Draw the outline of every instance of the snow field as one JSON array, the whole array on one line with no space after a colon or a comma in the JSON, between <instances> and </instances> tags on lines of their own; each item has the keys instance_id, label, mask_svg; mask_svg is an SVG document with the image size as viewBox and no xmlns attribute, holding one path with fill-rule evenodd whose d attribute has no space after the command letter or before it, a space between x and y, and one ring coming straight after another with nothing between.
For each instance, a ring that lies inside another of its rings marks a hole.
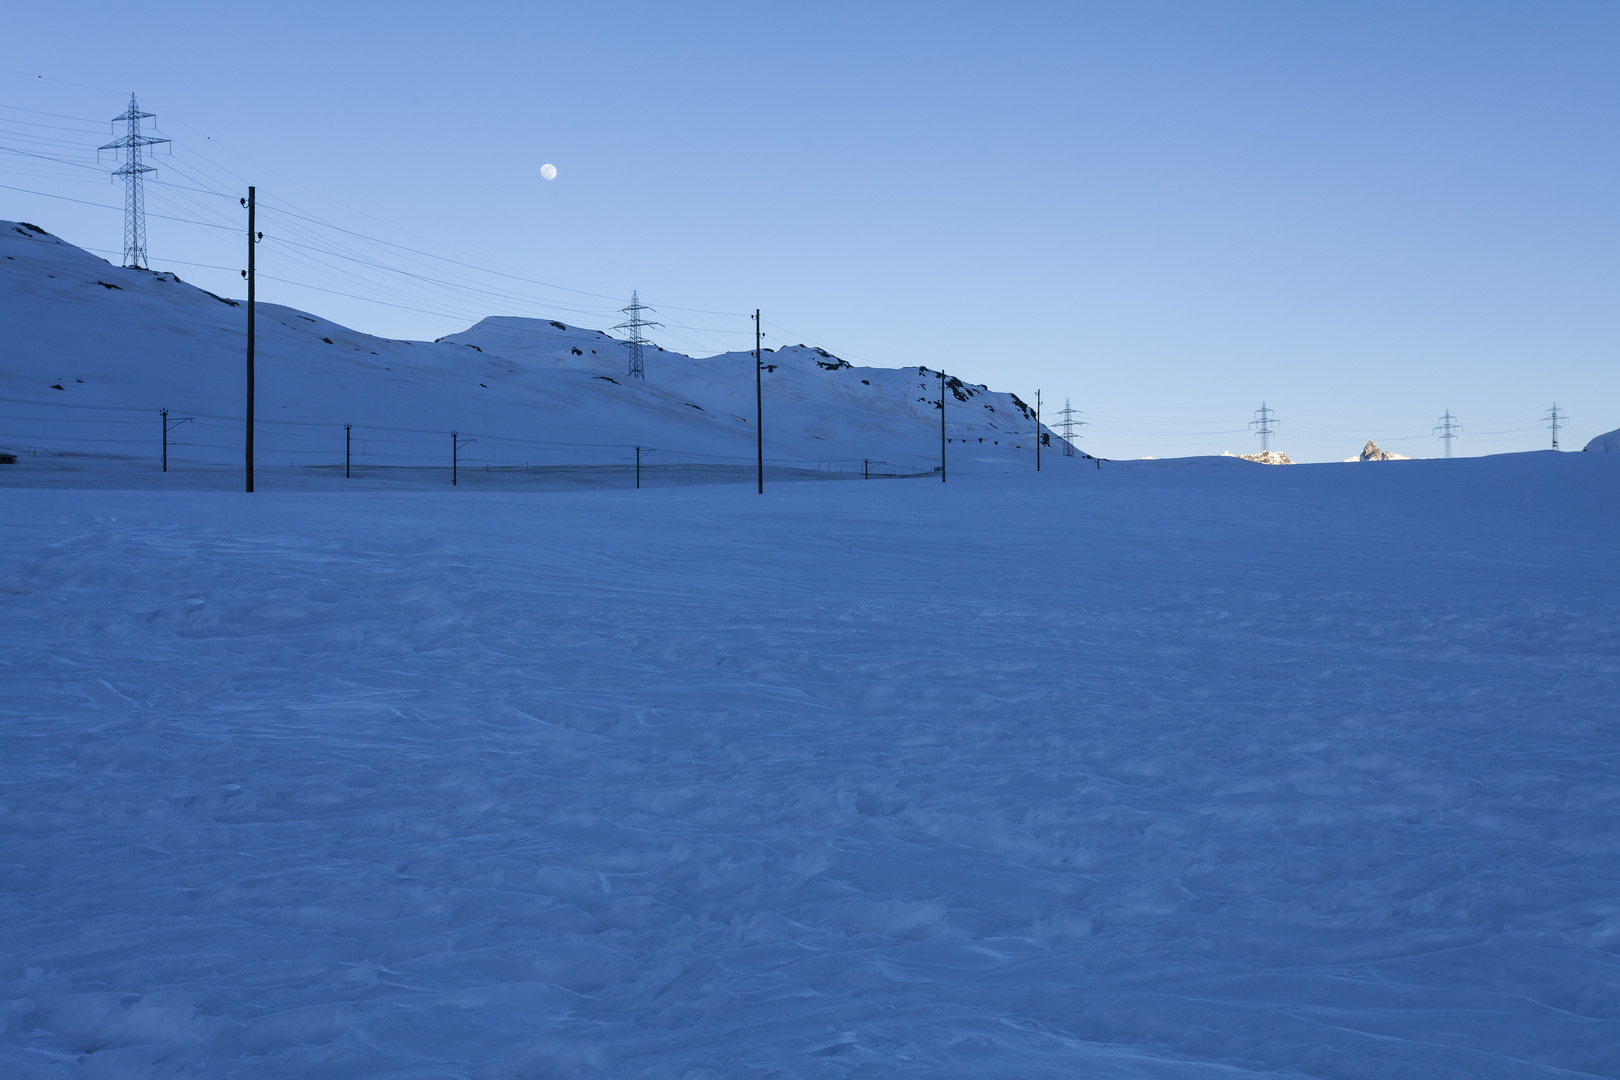
<instances>
[{"instance_id":1,"label":"snow field","mask_svg":"<svg viewBox=\"0 0 1620 1080\"><path fill-rule=\"evenodd\" d=\"M195 493L5 490L0 525L0 1074L28 1076L458 1077L641 1076L1551 1077L1620 1075L1620 780L1616 761L1618 463L1603 455L1533 455L1471 460L1280 468L1155 465L920 481L555 493Z\"/></svg>"}]
</instances>

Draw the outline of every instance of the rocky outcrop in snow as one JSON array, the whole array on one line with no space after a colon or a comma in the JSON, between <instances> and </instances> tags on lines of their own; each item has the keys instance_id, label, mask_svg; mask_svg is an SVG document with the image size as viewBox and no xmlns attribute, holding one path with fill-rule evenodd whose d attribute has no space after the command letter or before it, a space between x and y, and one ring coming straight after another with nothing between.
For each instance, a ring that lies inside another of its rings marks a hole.
<instances>
[{"instance_id":1,"label":"rocky outcrop in snow","mask_svg":"<svg viewBox=\"0 0 1620 1080\"><path fill-rule=\"evenodd\" d=\"M1383 450L1372 440L1368 440L1360 454L1359 461L1410 460L1407 456L1396 454Z\"/></svg>"},{"instance_id":2,"label":"rocky outcrop in snow","mask_svg":"<svg viewBox=\"0 0 1620 1080\"><path fill-rule=\"evenodd\" d=\"M1236 457L1242 460L1271 465L1289 465L1294 464L1287 455L1281 452L1268 450L1256 454L1240 455L1235 455L1229 452L1223 452L1222 457Z\"/></svg>"}]
</instances>

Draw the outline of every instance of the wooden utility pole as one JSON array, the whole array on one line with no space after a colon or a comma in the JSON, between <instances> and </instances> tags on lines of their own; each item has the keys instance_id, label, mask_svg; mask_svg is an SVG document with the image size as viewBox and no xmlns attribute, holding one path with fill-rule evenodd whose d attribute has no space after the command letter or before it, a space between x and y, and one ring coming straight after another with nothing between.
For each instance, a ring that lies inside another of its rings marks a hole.
<instances>
[{"instance_id":1,"label":"wooden utility pole","mask_svg":"<svg viewBox=\"0 0 1620 1080\"><path fill-rule=\"evenodd\" d=\"M255 286L256 224L256 188L250 185L246 202L248 213L248 264L246 275L248 284L247 315L245 452L245 491L251 494L254 490L255 326L256 304Z\"/></svg>"},{"instance_id":2,"label":"wooden utility pole","mask_svg":"<svg viewBox=\"0 0 1620 1080\"><path fill-rule=\"evenodd\" d=\"M940 381L941 441L941 465L940 469L942 483L946 482L946 441L945 410L946 376L942 369L939 374Z\"/></svg>"},{"instance_id":3,"label":"wooden utility pole","mask_svg":"<svg viewBox=\"0 0 1620 1080\"><path fill-rule=\"evenodd\" d=\"M1035 435L1035 459L1037 472L1041 471L1041 424L1040 420L1041 412L1041 393L1038 388L1037 393L1036 426Z\"/></svg>"},{"instance_id":4,"label":"wooden utility pole","mask_svg":"<svg viewBox=\"0 0 1620 1080\"><path fill-rule=\"evenodd\" d=\"M351 429L352 425L345 423L345 479L350 478L350 469Z\"/></svg>"},{"instance_id":5,"label":"wooden utility pole","mask_svg":"<svg viewBox=\"0 0 1620 1080\"><path fill-rule=\"evenodd\" d=\"M756 324L756 347L755 351L756 367L756 424L758 493L763 495L763 439L762 416L762 365L760 311L756 309L754 320Z\"/></svg>"}]
</instances>

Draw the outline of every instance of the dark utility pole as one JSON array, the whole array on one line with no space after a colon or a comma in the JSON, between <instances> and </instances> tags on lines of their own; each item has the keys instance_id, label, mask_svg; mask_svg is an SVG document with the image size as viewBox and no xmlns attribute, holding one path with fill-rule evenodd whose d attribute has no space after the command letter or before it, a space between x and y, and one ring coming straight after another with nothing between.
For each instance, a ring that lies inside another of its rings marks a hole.
<instances>
[{"instance_id":1,"label":"dark utility pole","mask_svg":"<svg viewBox=\"0 0 1620 1080\"><path fill-rule=\"evenodd\" d=\"M247 318L246 372L245 468L246 492L254 492L254 472L255 340L255 326L256 302L255 291L256 217L256 188L250 185L246 204L248 211L248 234L249 246L246 276L248 284Z\"/></svg>"},{"instance_id":2,"label":"dark utility pole","mask_svg":"<svg viewBox=\"0 0 1620 1080\"><path fill-rule=\"evenodd\" d=\"M635 446L635 486L638 491L640 487L641 471L641 447Z\"/></svg>"},{"instance_id":3,"label":"dark utility pole","mask_svg":"<svg viewBox=\"0 0 1620 1080\"><path fill-rule=\"evenodd\" d=\"M345 424L345 479L350 478L351 442L351 424Z\"/></svg>"},{"instance_id":4,"label":"dark utility pole","mask_svg":"<svg viewBox=\"0 0 1620 1080\"><path fill-rule=\"evenodd\" d=\"M167 437L170 431L193 419L189 417L176 419L171 423L169 419L169 410L165 408L160 410L163 426L162 457L162 471L167 473Z\"/></svg>"},{"instance_id":5,"label":"dark utility pole","mask_svg":"<svg viewBox=\"0 0 1620 1080\"><path fill-rule=\"evenodd\" d=\"M942 483L946 482L946 437L945 414L945 394L946 390L945 375L942 369L939 374L941 399L940 400L941 422L941 466L940 470Z\"/></svg>"},{"instance_id":6,"label":"dark utility pole","mask_svg":"<svg viewBox=\"0 0 1620 1080\"><path fill-rule=\"evenodd\" d=\"M477 441L476 439L460 440L458 432L452 431L453 452L452 461L452 486L458 486L458 466L459 450L461 446L471 444Z\"/></svg>"},{"instance_id":7,"label":"dark utility pole","mask_svg":"<svg viewBox=\"0 0 1620 1080\"><path fill-rule=\"evenodd\" d=\"M758 493L763 495L763 440L762 417L762 365L760 311L756 309L754 320L756 324L756 347L755 351L756 367L756 417Z\"/></svg>"},{"instance_id":8,"label":"dark utility pole","mask_svg":"<svg viewBox=\"0 0 1620 1080\"><path fill-rule=\"evenodd\" d=\"M1041 393L1038 388L1037 393L1036 426L1035 439L1035 459L1037 472L1041 471L1041 425L1040 421L1041 409Z\"/></svg>"}]
</instances>

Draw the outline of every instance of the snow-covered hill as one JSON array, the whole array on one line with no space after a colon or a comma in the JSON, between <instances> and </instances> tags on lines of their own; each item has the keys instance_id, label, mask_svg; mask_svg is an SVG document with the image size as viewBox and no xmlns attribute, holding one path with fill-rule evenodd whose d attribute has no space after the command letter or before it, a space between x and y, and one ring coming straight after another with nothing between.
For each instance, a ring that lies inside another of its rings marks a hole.
<instances>
[{"instance_id":1,"label":"snow-covered hill","mask_svg":"<svg viewBox=\"0 0 1620 1080\"><path fill-rule=\"evenodd\" d=\"M696 357L649 349L644 382L628 379L623 344L604 333L552 321L497 316L433 343L376 338L291 308L261 303L257 323L258 450L264 465L340 466L346 425L352 425L355 462L362 466L445 465L451 430L473 440L461 459L472 466L597 465L631 461L636 445L654 449L657 461L747 465L755 455L753 354ZM23 455L22 467L46 454L118 455L156 461L160 448L157 410L195 419L174 430L171 462L229 464L239 460L244 399L245 304L189 286L173 273L119 268L32 225L0 221L0 397L6 398L0 448ZM932 471L939 451L938 373L925 368L858 368L820 349L797 345L767 354L764 379L766 458L774 466L859 468L863 458L884 461L895 471ZM1031 468L1035 434L1034 414L1019 397L951 379L946 420L950 468L968 472Z\"/></svg>"},{"instance_id":2,"label":"snow-covered hill","mask_svg":"<svg viewBox=\"0 0 1620 1080\"><path fill-rule=\"evenodd\" d=\"M1620 451L1620 428L1597 436L1591 440L1583 449L1587 451L1605 452Z\"/></svg>"}]
</instances>

